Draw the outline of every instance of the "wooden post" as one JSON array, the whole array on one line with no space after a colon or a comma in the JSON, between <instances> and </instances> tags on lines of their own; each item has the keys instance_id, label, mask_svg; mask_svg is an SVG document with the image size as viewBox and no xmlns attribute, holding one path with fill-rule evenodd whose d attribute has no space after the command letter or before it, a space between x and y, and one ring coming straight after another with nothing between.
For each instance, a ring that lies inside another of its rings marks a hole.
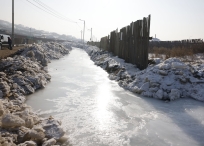
<instances>
[{"instance_id":1,"label":"wooden post","mask_svg":"<svg viewBox=\"0 0 204 146\"><path fill-rule=\"evenodd\" d=\"M117 32L116 31L115 42L116 55L119 56L119 33Z\"/></svg>"},{"instance_id":2,"label":"wooden post","mask_svg":"<svg viewBox=\"0 0 204 146\"><path fill-rule=\"evenodd\" d=\"M134 64L133 63L133 52L134 54L133 45L133 39L134 41L133 36L133 23L134 25L133 21L130 25L130 44L129 48L130 46L130 51L129 55L130 59L130 63Z\"/></svg>"},{"instance_id":3,"label":"wooden post","mask_svg":"<svg viewBox=\"0 0 204 146\"><path fill-rule=\"evenodd\" d=\"M119 42L119 57L122 58L122 38L123 40L122 35L122 29L120 29L119 38L120 39Z\"/></svg>"},{"instance_id":4,"label":"wooden post","mask_svg":"<svg viewBox=\"0 0 204 146\"><path fill-rule=\"evenodd\" d=\"M140 51L139 53L140 43L140 24L139 20L137 21L136 22L136 37L135 35L136 39L135 37L136 43L135 56L135 63L137 66L138 68L139 66L139 55Z\"/></svg>"},{"instance_id":5,"label":"wooden post","mask_svg":"<svg viewBox=\"0 0 204 146\"><path fill-rule=\"evenodd\" d=\"M130 60L130 26L128 26L126 27L127 33L127 44L126 48L127 46L126 51L127 51L126 56L126 62L128 62L129 64Z\"/></svg>"},{"instance_id":6,"label":"wooden post","mask_svg":"<svg viewBox=\"0 0 204 146\"><path fill-rule=\"evenodd\" d=\"M104 49L105 50L109 51L128 62L133 63L131 64L136 64L138 68L143 69L145 69L148 65L148 53L149 43L150 23L150 14L146 19L144 16L143 20L138 20L133 23L133 22L128 26L121 29L119 33L115 31L112 31L107 37L101 38L100 45L100 47Z\"/></svg>"},{"instance_id":7,"label":"wooden post","mask_svg":"<svg viewBox=\"0 0 204 146\"><path fill-rule=\"evenodd\" d=\"M142 29L142 20L139 20L139 30L138 28L139 34L139 42L138 53L139 51L138 56L138 65L141 70L141 61L142 51L141 47L142 49L142 36L143 36L142 32L143 34Z\"/></svg>"},{"instance_id":8,"label":"wooden post","mask_svg":"<svg viewBox=\"0 0 204 146\"><path fill-rule=\"evenodd\" d=\"M143 25L142 30L143 28L142 32L143 30L143 39L142 37L143 43L142 54L141 59L142 57L142 67L140 68L145 69L146 68L148 59L147 56L148 52L147 51L148 47L147 49L147 21L145 17L143 19Z\"/></svg>"}]
</instances>

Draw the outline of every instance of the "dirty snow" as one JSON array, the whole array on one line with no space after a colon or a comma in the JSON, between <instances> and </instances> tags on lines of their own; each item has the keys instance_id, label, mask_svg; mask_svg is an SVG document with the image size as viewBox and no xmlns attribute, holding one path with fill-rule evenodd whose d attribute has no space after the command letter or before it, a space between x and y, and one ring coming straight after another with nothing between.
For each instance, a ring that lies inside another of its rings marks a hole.
<instances>
[{"instance_id":1,"label":"dirty snow","mask_svg":"<svg viewBox=\"0 0 204 146\"><path fill-rule=\"evenodd\" d=\"M72 47L66 44L51 43L37 44L24 48L16 53L14 57L9 57L5 59L0 60L0 145L7 146L19 144L18 146L35 145L40 144L45 145L58 144L62 144L59 139L64 139L65 132L61 127L61 123L51 117L47 118L40 118L37 114L33 112L31 108L25 104L25 95L32 94L38 89L44 88L51 78L47 70L47 66L51 59L58 59L67 54L68 54Z\"/></svg>"},{"instance_id":2,"label":"dirty snow","mask_svg":"<svg viewBox=\"0 0 204 146\"><path fill-rule=\"evenodd\" d=\"M165 60L158 58L153 59L153 64L149 65L146 69L140 70L134 65L125 62L124 60L117 57L106 51L103 51L98 48L94 46L86 46L85 49L95 63L97 65L101 67L106 70L109 74L110 79L118 81L119 85L131 91L142 95L148 97L170 101L180 98L192 98L200 101L204 101L204 63L203 59L199 56L199 61L193 62L188 62L188 63L181 61L183 59L175 58L170 58Z\"/></svg>"}]
</instances>

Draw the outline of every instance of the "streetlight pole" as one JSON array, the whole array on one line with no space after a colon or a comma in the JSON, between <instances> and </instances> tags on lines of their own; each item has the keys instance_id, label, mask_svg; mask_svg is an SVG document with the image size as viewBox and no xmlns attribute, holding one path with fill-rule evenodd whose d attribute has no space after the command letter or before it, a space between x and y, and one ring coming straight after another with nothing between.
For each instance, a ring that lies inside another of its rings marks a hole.
<instances>
[{"instance_id":1,"label":"streetlight pole","mask_svg":"<svg viewBox=\"0 0 204 146\"><path fill-rule=\"evenodd\" d=\"M91 31L91 36L90 41L92 42L93 41L92 38L92 27L91 29L87 29Z\"/></svg>"},{"instance_id":2,"label":"streetlight pole","mask_svg":"<svg viewBox=\"0 0 204 146\"><path fill-rule=\"evenodd\" d=\"M91 30L91 41L93 41L92 38L92 27Z\"/></svg>"},{"instance_id":3,"label":"streetlight pole","mask_svg":"<svg viewBox=\"0 0 204 146\"><path fill-rule=\"evenodd\" d=\"M82 29L81 31L81 43L82 41Z\"/></svg>"},{"instance_id":4,"label":"streetlight pole","mask_svg":"<svg viewBox=\"0 0 204 146\"><path fill-rule=\"evenodd\" d=\"M31 27L30 30L30 41L32 44L31 37Z\"/></svg>"},{"instance_id":5,"label":"streetlight pole","mask_svg":"<svg viewBox=\"0 0 204 146\"><path fill-rule=\"evenodd\" d=\"M12 46L14 46L14 0L12 0Z\"/></svg>"},{"instance_id":6,"label":"streetlight pole","mask_svg":"<svg viewBox=\"0 0 204 146\"><path fill-rule=\"evenodd\" d=\"M85 20L78 19L81 21L84 21L84 25L83 38L83 50L84 48L84 44L85 46L84 41L85 29Z\"/></svg>"}]
</instances>

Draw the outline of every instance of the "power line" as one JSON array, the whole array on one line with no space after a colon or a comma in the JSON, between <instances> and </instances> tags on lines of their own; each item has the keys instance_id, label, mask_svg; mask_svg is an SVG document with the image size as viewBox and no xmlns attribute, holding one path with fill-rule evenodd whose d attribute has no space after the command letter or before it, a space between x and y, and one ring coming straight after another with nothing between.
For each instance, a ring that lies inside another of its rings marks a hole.
<instances>
[{"instance_id":1,"label":"power line","mask_svg":"<svg viewBox=\"0 0 204 146\"><path fill-rule=\"evenodd\" d=\"M70 19L65 16L64 16L53 9L47 5L38 0L34 0L37 4L44 8L53 14L59 17L61 17L61 18L71 22L76 23L76 22Z\"/></svg>"},{"instance_id":2,"label":"power line","mask_svg":"<svg viewBox=\"0 0 204 146\"><path fill-rule=\"evenodd\" d=\"M39 0L36 0L39 2L44 5L48 8L51 9L51 10L59 15L60 15L65 18L71 21L76 22L63 15L58 12L44 3Z\"/></svg>"},{"instance_id":3,"label":"power line","mask_svg":"<svg viewBox=\"0 0 204 146\"><path fill-rule=\"evenodd\" d=\"M60 17L55 15L54 15L48 11L36 5L28 0L26 1L28 2L36 7L49 14L59 19L63 20L65 20ZM77 22L72 22L75 23ZM70 20L69 22L71 22ZM68 20L67 19L67 21L68 21Z\"/></svg>"},{"instance_id":4,"label":"power line","mask_svg":"<svg viewBox=\"0 0 204 146\"><path fill-rule=\"evenodd\" d=\"M28 0L27 1L36 7L49 14L55 17L60 18L47 11L38 6L34 4Z\"/></svg>"},{"instance_id":5,"label":"power line","mask_svg":"<svg viewBox=\"0 0 204 146\"><path fill-rule=\"evenodd\" d=\"M54 15L58 17L62 17L60 16L59 16L54 13L50 10L38 2L39 1L34 0L36 3L42 7L44 8L42 9L45 9Z\"/></svg>"},{"instance_id":6,"label":"power line","mask_svg":"<svg viewBox=\"0 0 204 146\"><path fill-rule=\"evenodd\" d=\"M31 3L31 0L25 0L37 8L53 16L54 17L55 17L62 20L72 22L71 24L76 24L75 26L77 25L80 29L81 30L82 28L78 23L62 15L50 7L43 3L38 0L33 0Z\"/></svg>"},{"instance_id":7,"label":"power line","mask_svg":"<svg viewBox=\"0 0 204 146\"><path fill-rule=\"evenodd\" d=\"M76 23L79 28L82 29L82 27L77 23Z\"/></svg>"}]
</instances>

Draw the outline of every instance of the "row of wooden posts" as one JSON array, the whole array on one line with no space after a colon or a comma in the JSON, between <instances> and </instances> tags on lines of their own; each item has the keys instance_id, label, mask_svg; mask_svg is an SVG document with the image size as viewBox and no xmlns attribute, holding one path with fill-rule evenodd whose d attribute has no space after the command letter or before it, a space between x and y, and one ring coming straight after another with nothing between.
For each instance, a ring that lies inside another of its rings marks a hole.
<instances>
[{"instance_id":1,"label":"row of wooden posts","mask_svg":"<svg viewBox=\"0 0 204 146\"><path fill-rule=\"evenodd\" d=\"M149 45L149 49L153 49L154 47L161 48L161 47L170 49L179 47L182 48L200 48L204 46L204 42L203 39L186 39L188 40L184 40L170 41L151 41Z\"/></svg>"},{"instance_id":2,"label":"row of wooden posts","mask_svg":"<svg viewBox=\"0 0 204 146\"><path fill-rule=\"evenodd\" d=\"M112 31L108 36L101 38L100 43L99 47L104 50L106 50L112 52L112 53L120 58L124 59L126 62L131 63L137 65L137 67L141 69L145 69L148 65L148 52L149 42L150 36L149 38L150 30L150 14L148 17L144 17L142 20L138 20L134 22L130 23L131 24L121 29L119 33L118 30ZM89 42L88 44L93 45L97 43L91 43Z\"/></svg>"}]
</instances>

